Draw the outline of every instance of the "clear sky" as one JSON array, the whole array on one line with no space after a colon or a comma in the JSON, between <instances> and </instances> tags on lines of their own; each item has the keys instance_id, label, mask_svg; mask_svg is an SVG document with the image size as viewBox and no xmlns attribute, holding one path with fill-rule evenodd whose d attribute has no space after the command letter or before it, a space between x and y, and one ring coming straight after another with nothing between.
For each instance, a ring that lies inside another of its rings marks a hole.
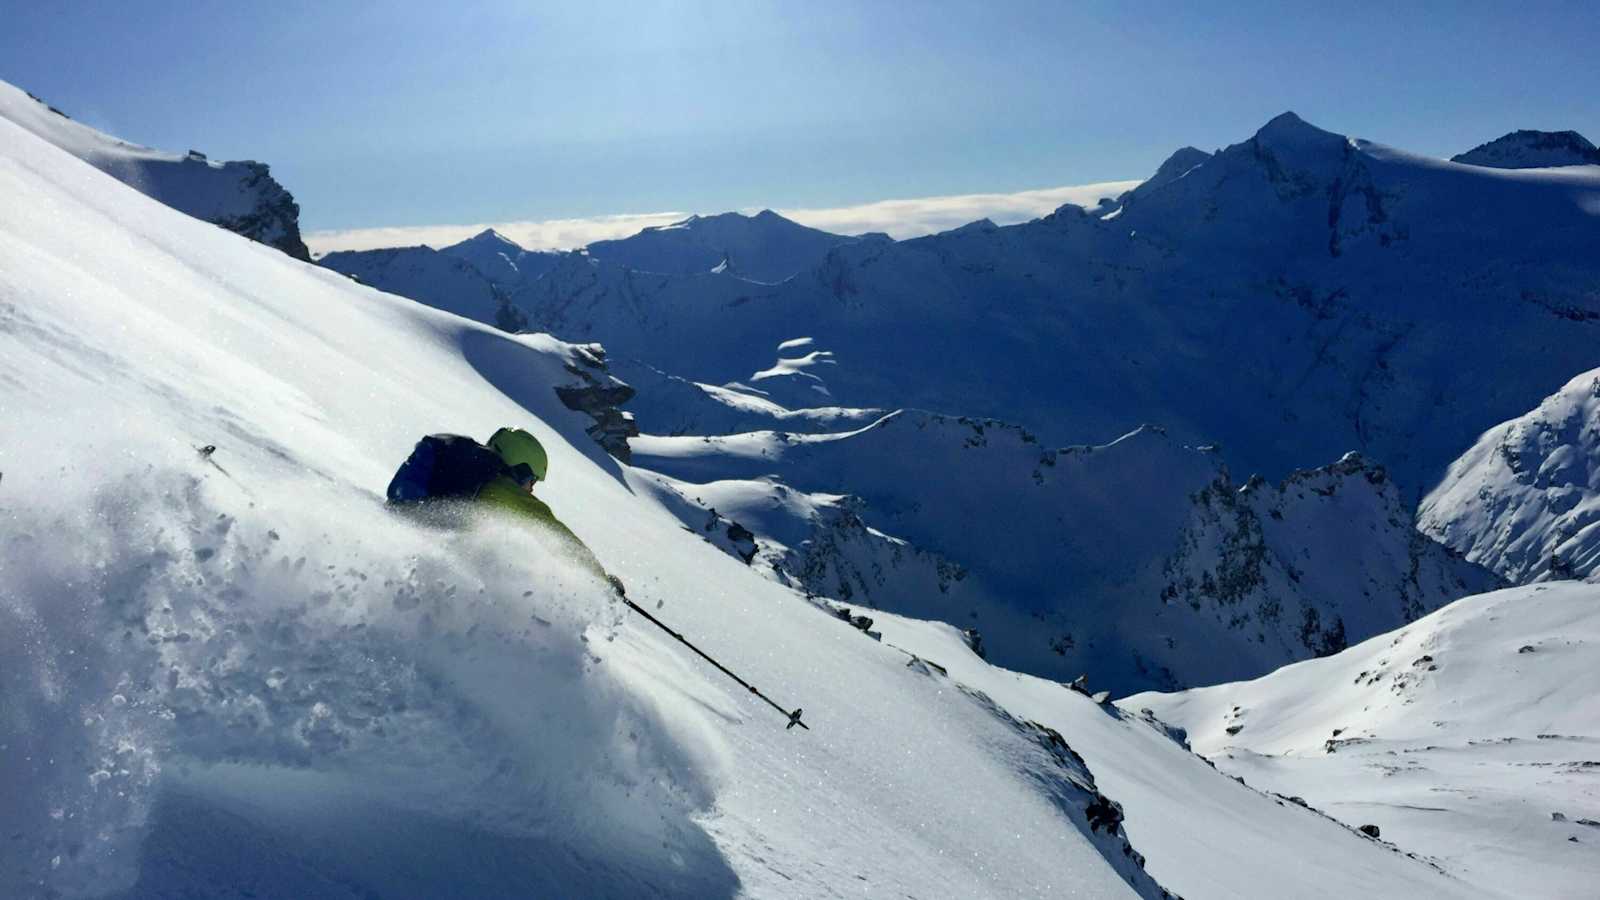
<instances>
[{"instance_id":1,"label":"clear sky","mask_svg":"<svg viewBox=\"0 0 1600 900\"><path fill-rule=\"evenodd\" d=\"M1143 177L1178 145L1210 149L1244 139L1274 114L1289 108L1323 128L1446 156L1519 127L1576 129L1600 140L1600 10L1592 3L1357 2L1309 3L864 2L408 3L58 3L0 0L0 75L95 126L148 145L266 161L300 201L310 230L560 218L672 210L835 207L893 198L1012 191Z\"/></svg>"}]
</instances>

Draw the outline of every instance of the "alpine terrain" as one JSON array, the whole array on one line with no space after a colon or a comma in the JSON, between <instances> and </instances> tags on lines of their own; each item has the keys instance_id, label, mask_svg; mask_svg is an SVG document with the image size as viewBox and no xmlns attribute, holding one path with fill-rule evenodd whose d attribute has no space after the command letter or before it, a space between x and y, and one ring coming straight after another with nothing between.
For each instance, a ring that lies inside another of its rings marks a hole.
<instances>
[{"instance_id":1,"label":"alpine terrain","mask_svg":"<svg viewBox=\"0 0 1600 900\"><path fill-rule=\"evenodd\" d=\"M1600 663L1594 456L1600 452L1600 166L1579 134L1516 132L1447 162L1336 134L1287 113L1216 153L1186 147L1125 194L1006 227L985 221L917 240L831 234L769 212L704 216L563 252L527 251L492 228L457 244L309 255L293 200L260 163L218 163L119 142L0 82L0 799L0 898L677 897L1491 898L1588 896L1600 875L1600 706L1588 684ZM484 482L549 518L533 525L473 492L402 497L443 446L488 469ZM501 434L514 433L531 463L505 456Z\"/></svg>"}]
</instances>

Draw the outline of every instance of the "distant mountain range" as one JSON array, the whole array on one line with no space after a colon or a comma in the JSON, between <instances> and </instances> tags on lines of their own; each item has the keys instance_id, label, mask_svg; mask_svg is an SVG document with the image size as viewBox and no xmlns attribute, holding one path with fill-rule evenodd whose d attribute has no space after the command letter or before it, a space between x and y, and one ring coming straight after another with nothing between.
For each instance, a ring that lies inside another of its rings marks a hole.
<instances>
[{"instance_id":1,"label":"distant mountain range","mask_svg":"<svg viewBox=\"0 0 1600 900\"><path fill-rule=\"evenodd\" d=\"M769 217L697 219L633 245L649 272L606 252L530 253L490 230L446 249L402 248L340 259L359 279L407 285L416 303L246 241L284 238L293 219L251 170L117 144L14 92L0 95L0 717L0 897L774 896L1396 897L1584 896L1598 877L1593 747L1600 746L1600 586L1571 578L1596 569L1600 382L1595 353L1595 166L1508 170L1425 159L1320 131L1288 115L1216 155L1186 148L1122 198L1004 229L984 220L922 241L818 240ZM422 435L445 430L482 437L509 423L536 433L550 459L536 492L617 580L573 560L574 544L484 508L423 524L384 505L382 488ZM219 198L262 212L254 231Z\"/></svg>"},{"instance_id":2,"label":"distant mountain range","mask_svg":"<svg viewBox=\"0 0 1600 900\"><path fill-rule=\"evenodd\" d=\"M1573 372L1600 365L1600 261L1593 253L1600 222L1584 204L1600 187L1577 135L1516 132L1448 163L1323 131L1287 112L1244 141L1214 153L1183 147L1140 186L1091 210L1070 205L1026 225L1000 227L986 221L918 240L850 239L802 228L772 213L700 217L578 252L542 255L510 276L447 270L473 289L431 286L401 268L361 268L393 251L330 255L323 263L438 306L477 295L479 319L606 345L615 372L641 389L630 405L645 436L633 441L635 464L658 471L684 520L770 576L826 597L976 627L1003 664L1059 678L1088 670L1115 688L1189 685L1257 675L1288 661L1331 651L1501 582L1412 530L1410 508L1477 434L1536 401ZM500 261L522 251L489 233L435 255ZM1135 431L1143 421L1162 424L1085 453L1065 446ZM750 278L738 260L785 260ZM1231 480L1230 470L1284 481ZM1535 161L1560 167L1510 172Z\"/></svg>"},{"instance_id":3,"label":"distant mountain range","mask_svg":"<svg viewBox=\"0 0 1600 900\"><path fill-rule=\"evenodd\" d=\"M773 366L775 346L803 336L833 354L826 379L833 405L926 408L1024 423L1053 443L1112 437L1147 421L1161 422L1182 441L1224 444L1237 466L1273 476L1356 449L1385 464L1409 497L1419 497L1478 432L1530 406L1574 373L1598 365L1597 218L1585 203L1600 190L1600 169L1578 166L1527 172L1443 162L1323 131L1285 113L1245 141L1217 152L1180 149L1143 185L1094 211L1068 206L1035 222L1010 227L978 226L911 241L844 241L781 285L758 284L715 269L714 254L698 248L668 265L666 252L703 228L744 229L747 240L778 229L779 217L708 217L628 239L658 255L652 272L595 254L566 254L502 296L528 328L606 344L614 355L706 383L742 382ZM390 290L428 300L428 289L399 277L377 277L340 253L325 261ZM1526 132L1493 143L1527 145Z\"/></svg>"}]
</instances>

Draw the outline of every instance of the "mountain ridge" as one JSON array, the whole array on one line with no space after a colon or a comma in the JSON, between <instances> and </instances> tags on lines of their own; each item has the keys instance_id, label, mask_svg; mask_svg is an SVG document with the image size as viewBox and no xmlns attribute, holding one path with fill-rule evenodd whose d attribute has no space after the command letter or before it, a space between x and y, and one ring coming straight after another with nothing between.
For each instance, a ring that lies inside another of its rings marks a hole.
<instances>
[{"instance_id":1,"label":"mountain ridge","mask_svg":"<svg viewBox=\"0 0 1600 900\"><path fill-rule=\"evenodd\" d=\"M299 207L291 194L271 176L268 165L253 161L212 162L196 150L181 154L152 149L123 141L78 122L35 96L0 80L0 116L170 207L277 249L298 260L309 262L311 257L299 231Z\"/></svg>"}]
</instances>

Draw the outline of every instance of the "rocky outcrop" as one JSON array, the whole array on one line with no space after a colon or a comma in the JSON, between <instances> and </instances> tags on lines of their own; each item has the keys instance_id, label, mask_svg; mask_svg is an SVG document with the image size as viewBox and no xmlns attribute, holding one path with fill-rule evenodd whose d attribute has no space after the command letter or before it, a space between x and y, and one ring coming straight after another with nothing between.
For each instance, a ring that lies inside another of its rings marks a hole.
<instances>
[{"instance_id":1,"label":"rocky outcrop","mask_svg":"<svg viewBox=\"0 0 1600 900\"><path fill-rule=\"evenodd\" d=\"M567 370L580 380L577 384L555 387L556 395L567 408L587 414L595 421L586 432L611 455L624 462L629 462L632 456L627 440L640 434L631 414L617 408L634 396L634 389L606 372L604 348L600 344L577 345L574 352L575 363L568 363Z\"/></svg>"},{"instance_id":2,"label":"rocky outcrop","mask_svg":"<svg viewBox=\"0 0 1600 900\"><path fill-rule=\"evenodd\" d=\"M1286 647L1291 658L1328 655L1344 649L1352 639L1402 626L1458 597L1497 588L1500 580L1416 531L1399 493L1383 468L1352 452L1330 465L1294 473L1276 486L1254 477L1238 488L1222 478L1195 493L1189 522L1164 567L1167 582L1160 592L1162 601L1214 618L1228 630L1242 631L1254 640Z\"/></svg>"},{"instance_id":3,"label":"rocky outcrop","mask_svg":"<svg viewBox=\"0 0 1600 900\"><path fill-rule=\"evenodd\" d=\"M302 238L298 222L299 207L290 192L273 178L266 164L253 161L225 163L221 171L236 169L239 176L239 191L254 195L254 206L243 214L220 214L211 220L215 224L251 239L274 247L299 260L311 262L309 251Z\"/></svg>"}]
</instances>

